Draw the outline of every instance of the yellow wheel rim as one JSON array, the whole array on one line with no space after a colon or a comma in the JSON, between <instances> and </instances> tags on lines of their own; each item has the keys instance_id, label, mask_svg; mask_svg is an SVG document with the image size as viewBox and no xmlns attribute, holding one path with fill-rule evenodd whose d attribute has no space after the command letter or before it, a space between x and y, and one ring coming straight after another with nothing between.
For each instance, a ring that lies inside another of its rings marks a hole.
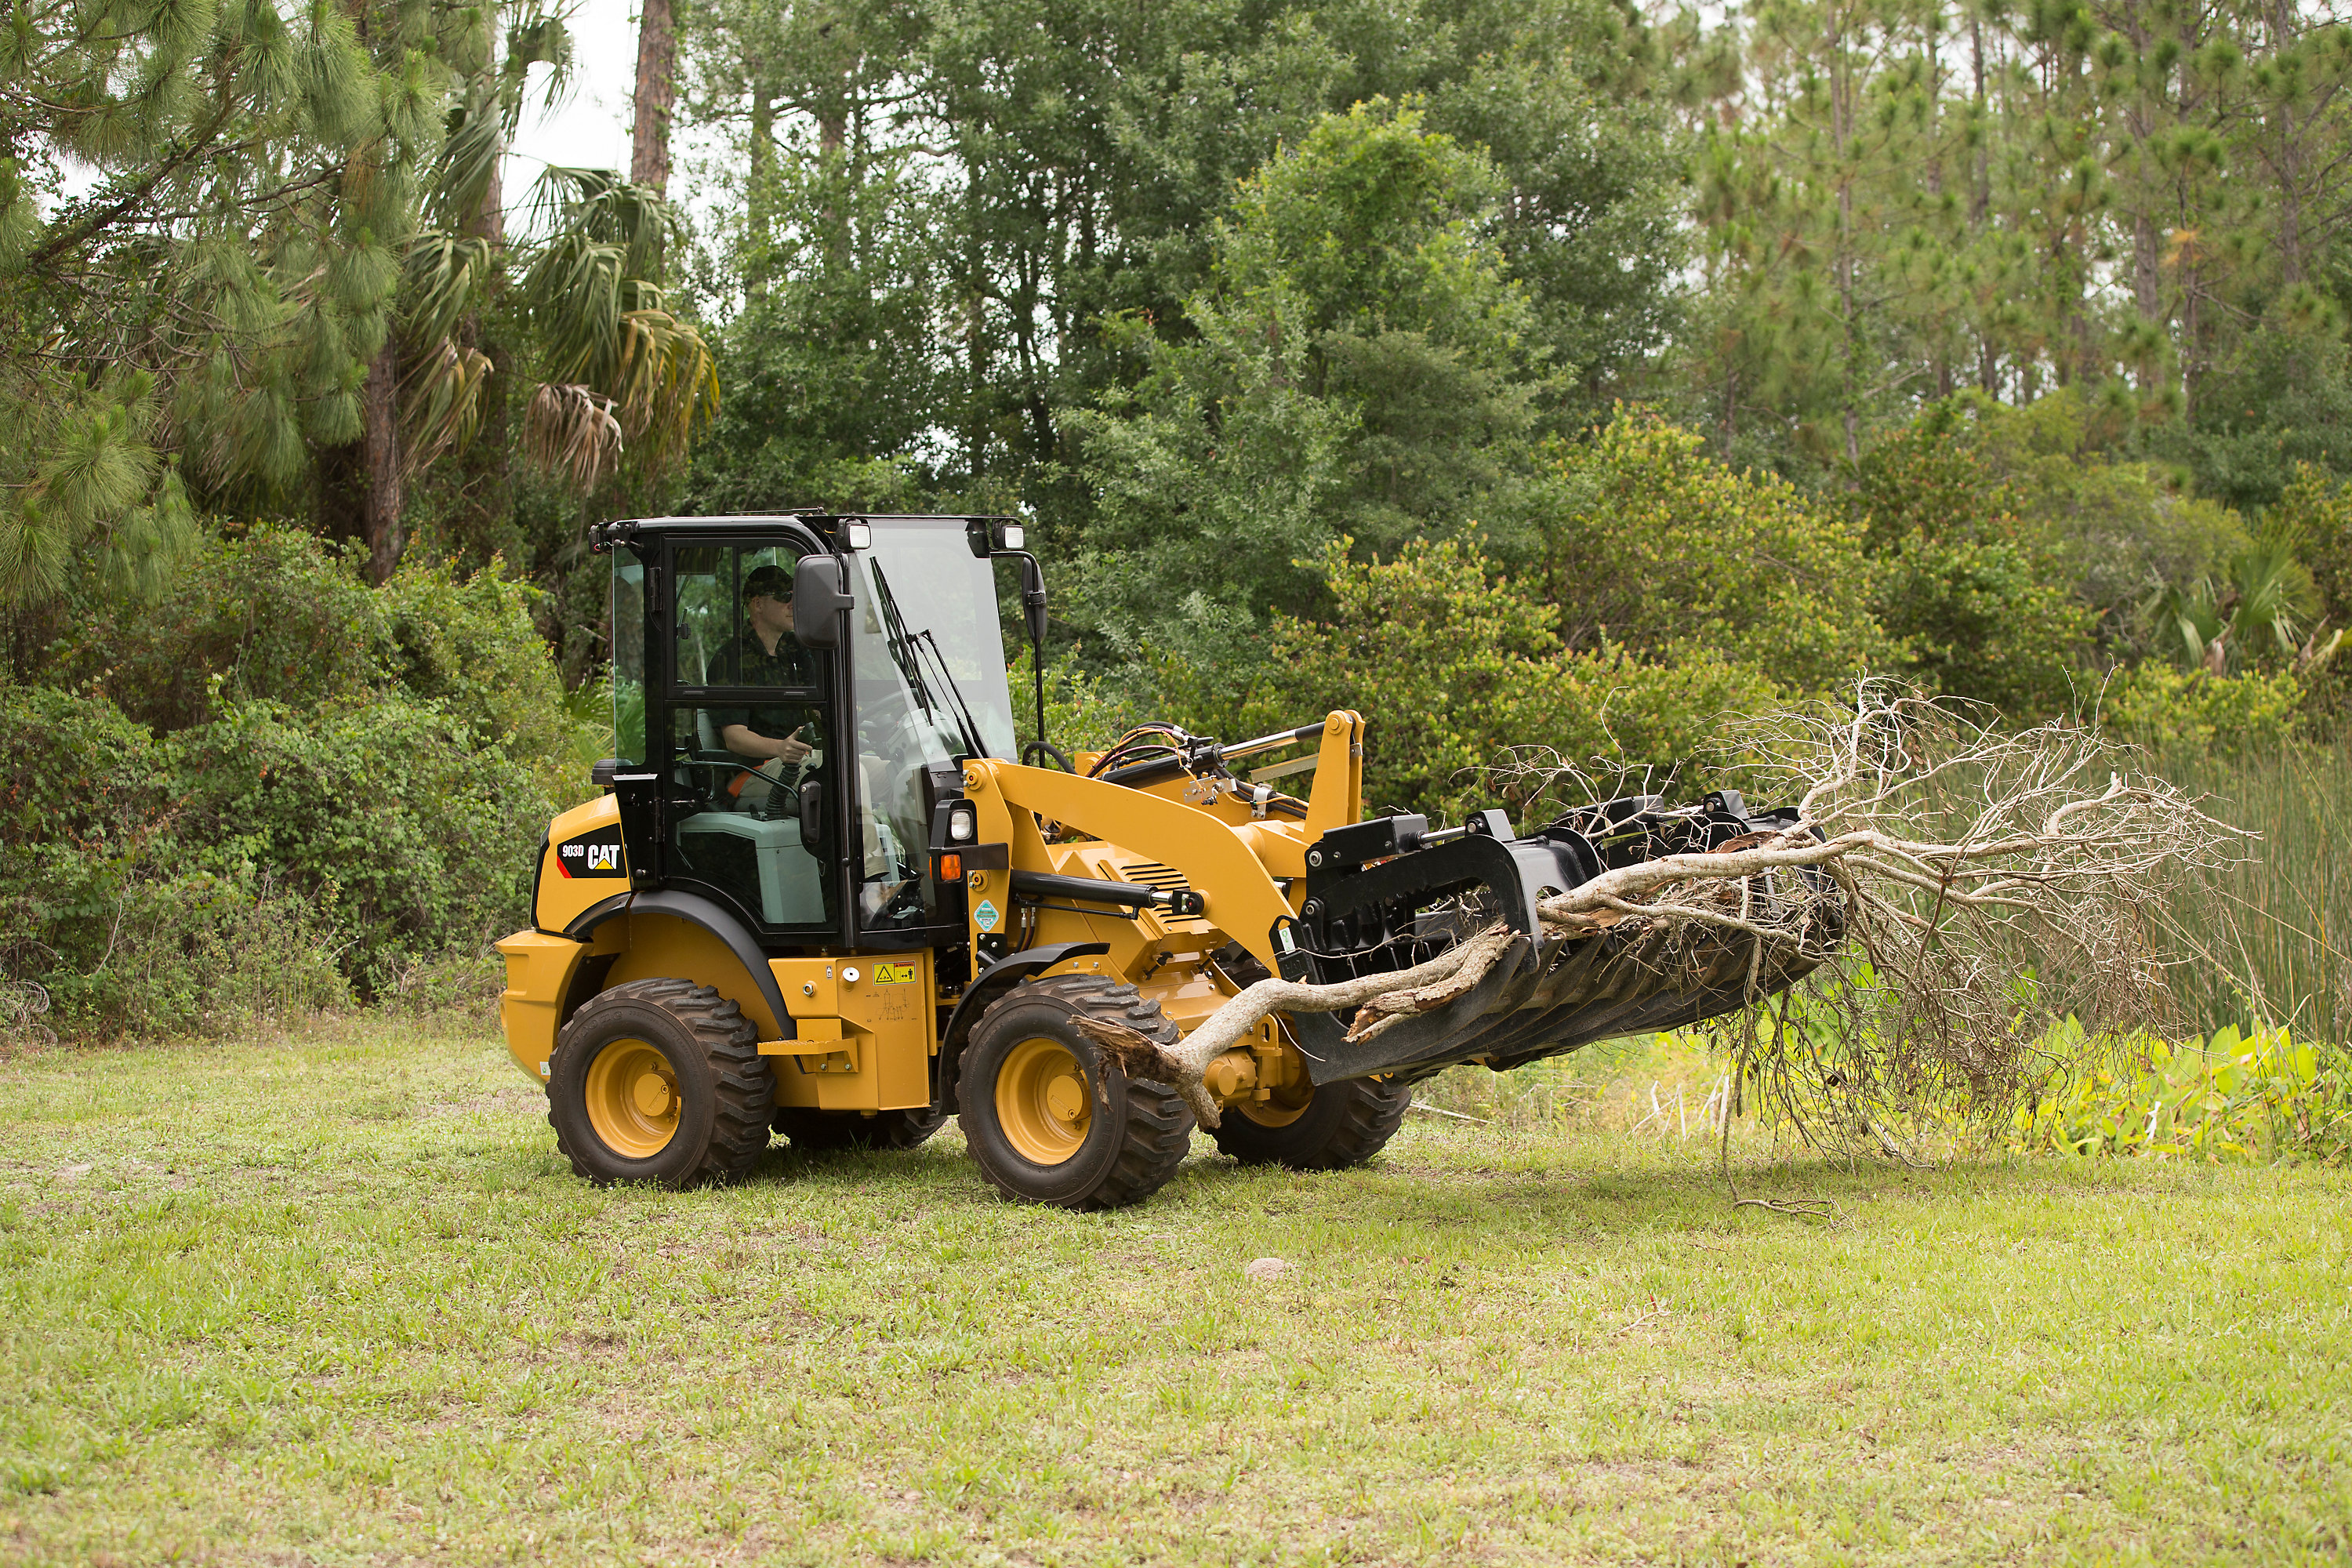
<instances>
[{"instance_id":1,"label":"yellow wheel rim","mask_svg":"<svg viewBox=\"0 0 2352 1568\"><path fill-rule=\"evenodd\" d=\"M681 1102L675 1076L667 1058L646 1041L624 1037L606 1044L588 1066L585 1089L588 1115L596 1136L615 1153L630 1159L647 1159L666 1149L677 1131Z\"/></svg>"},{"instance_id":2,"label":"yellow wheel rim","mask_svg":"<svg viewBox=\"0 0 2352 1568\"><path fill-rule=\"evenodd\" d=\"M1311 1082L1296 1081L1274 1089L1270 1099L1265 1101L1245 1099L1237 1101L1234 1108L1254 1122L1269 1127L1287 1126L1298 1120L1312 1103L1314 1087Z\"/></svg>"},{"instance_id":3,"label":"yellow wheel rim","mask_svg":"<svg viewBox=\"0 0 2352 1568\"><path fill-rule=\"evenodd\" d=\"M1008 1054L996 1078L994 1098L999 1121L1012 1145L1021 1155L1038 1165L1054 1166L1071 1159L1085 1142L1092 1120L1092 1097L1083 1067L1068 1048L1057 1041L1034 1037L1019 1042Z\"/></svg>"}]
</instances>

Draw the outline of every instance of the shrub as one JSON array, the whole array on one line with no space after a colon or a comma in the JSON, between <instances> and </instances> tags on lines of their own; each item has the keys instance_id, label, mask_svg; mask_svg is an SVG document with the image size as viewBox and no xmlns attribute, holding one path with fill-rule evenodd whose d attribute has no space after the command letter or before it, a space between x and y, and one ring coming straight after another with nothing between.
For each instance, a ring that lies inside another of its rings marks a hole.
<instances>
[{"instance_id":1,"label":"shrub","mask_svg":"<svg viewBox=\"0 0 2352 1568\"><path fill-rule=\"evenodd\" d=\"M1541 490L1540 559L1522 579L1523 587L1554 607L1554 625L1563 644L1582 652L1612 643L1644 658L1680 659L1685 648L1767 672L1780 686L1811 693L1832 688L1855 672L1887 668L1898 649L1870 611L1875 575L1859 524L1771 476L1734 472L1708 457L1700 436L1643 415L1621 414L1592 443L1555 447Z\"/></svg>"},{"instance_id":2,"label":"shrub","mask_svg":"<svg viewBox=\"0 0 2352 1568\"><path fill-rule=\"evenodd\" d=\"M15 765L0 787L0 982L48 994L48 1024L66 1033L213 1029L248 1015L332 1005L358 994L455 995L477 990L485 942L524 920L532 852L549 816L585 793L579 731L529 614L529 590L488 574L462 579L443 567L409 566L383 590L369 589L333 552L301 535L267 531L209 542L171 596L145 610L94 596L78 605L71 633L47 649L43 685L0 685L0 741Z\"/></svg>"},{"instance_id":3,"label":"shrub","mask_svg":"<svg viewBox=\"0 0 2352 1568\"><path fill-rule=\"evenodd\" d=\"M544 787L532 765L476 738L474 724L446 703L394 692L354 706L302 712L271 701L231 704L218 721L174 738L175 769L184 792L182 833L194 863L225 875L268 874L311 901L353 945L346 969L364 992L382 990L416 956L483 942L525 918L533 847L561 801Z\"/></svg>"},{"instance_id":4,"label":"shrub","mask_svg":"<svg viewBox=\"0 0 2352 1568\"><path fill-rule=\"evenodd\" d=\"M102 698L0 686L0 743L17 764L0 788L0 963L16 991L37 986L50 1006L47 1024L71 1033L107 1029L189 1029L247 1016L331 1006L348 998L333 922L310 900L285 889L254 864L201 865L189 839L169 749Z\"/></svg>"},{"instance_id":5,"label":"shrub","mask_svg":"<svg viewBox=\"0 0 2352 1568\"><path fill-rule=\"evenodd\" d=\"M160 599L149 604L81 584L71 605L71 627L35 675L47 684L105 692L131 718L157 732L184 729L211 718L216 695L273 700L300 707L356 697L385 681L392 631L384 603L327 543L293 530L262 527L238 537L212 532Z\"/></svg>"},{"instance_id":6,"label":"shrub","mask_svg":"<svg viewBox=\"0 0 2352 1568\"><path fill-rule=\"evenodd\" d=\"M1576 654L1562 650L1549 609L1504 581L1491 581L1477 552L1454 542L1411 544L1391 563L1352 563L1343 541L1330 550L1323 564L1336 608L1328 622L1278 616L1266 667L1279 678L1258 684L1239 727L1253 733L1298 724L1336 708L1360 710L1370 724L1365 775L1368 808L1412 810L1451 822L1464 811L1500 803L1517 813L1557 808L1538 780L1495 777L1486 771L1509 747L1537 744L1595 775L1604 791L1624 778L1658 784L1678 773L1694 784L1707 778L1702 763L1725 712L1778 702L1782 696L1769 678L1711 653L1689 650L1672 666L1648 662L1612 645Z\"/></svg>"},{"instance_id":7,"label":"shrub","mask_svg":"<svg viewBox=\"0 0 2352 1568\"><path fill-rule=\"evenodd\" d=\"M1976 436L1957 405L1944 403L1876 446L1859 464L1848 502L1878 560L1874 603L1888 631L1907 643L1909 674L1928 689L1993 705L2013 719L2029 720L2063 710L2070 697L2070 674L2090 647L2091 613L2077 598L2050 531L2019 517L2008 489L1977 450Z\"/></svg>"},{"instance_id":8,"label":"shrub","mask_svg":"<svg viewBox=\"0 0 2352 1568\"><path fill-rule=\"evenodd\" d=\"M2227 677L2181 670L2152 661L2116 672L2099 700L2102 724L2120 738L2160 755L2186 752L2210 752L2229 759L2275 748L2295 732L2303 684L2289 671Z\"/></svg>"}]
</instances>

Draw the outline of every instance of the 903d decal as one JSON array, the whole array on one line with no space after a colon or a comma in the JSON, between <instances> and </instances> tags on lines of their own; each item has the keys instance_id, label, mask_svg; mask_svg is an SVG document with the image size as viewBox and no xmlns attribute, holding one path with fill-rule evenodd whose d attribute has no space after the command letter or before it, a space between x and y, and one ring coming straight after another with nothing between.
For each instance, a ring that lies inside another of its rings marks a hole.
<instances>
[{"instance_id":1,"label":"903d decal","mask_svg":"<svg viewBox=\"0 0 2352 1568\"><path fill-rule=\"evenodd\" d=\"M563 878L580 879L621 879L626 875L624 860L622 829L618 824L610 824L556 846L557 865Z\"/></svg>"}]
</instances>

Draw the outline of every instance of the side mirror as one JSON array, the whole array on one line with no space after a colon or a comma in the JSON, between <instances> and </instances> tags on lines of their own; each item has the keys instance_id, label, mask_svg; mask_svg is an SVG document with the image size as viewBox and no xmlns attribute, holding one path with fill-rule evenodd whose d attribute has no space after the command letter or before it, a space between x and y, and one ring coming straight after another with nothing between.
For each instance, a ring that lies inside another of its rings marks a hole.
<instances>
[{"instance_id":1,"label":"side mirror","mask_svg":"<svg viewBox=\"0 0 2352 1568\"><path fill-rule=\"evenodd\" d=\"M845 580L843 563L831 555L812 554L801 557L794 574L793 637L804 647L814 648L837 648L841 640L841 613L849 610L854 601Z\"/></svg>"},{"instance_id":2,"label":"side mirror","mask_svg":"<svg viewBox=\"0 0 2352 1568\"><path fill-rule=\"evenodd\" d=\"M820 854L823 837L823 787L820 782L813 780L804 783L800 786L798 801L800 839L803 848L813 855Z\"/></svg>"}]
</instances>

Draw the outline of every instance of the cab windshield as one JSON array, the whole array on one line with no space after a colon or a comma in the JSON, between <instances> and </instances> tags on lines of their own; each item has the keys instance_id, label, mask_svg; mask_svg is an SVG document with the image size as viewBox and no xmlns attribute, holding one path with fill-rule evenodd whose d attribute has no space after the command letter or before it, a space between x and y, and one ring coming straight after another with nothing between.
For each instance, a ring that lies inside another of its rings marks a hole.
<instances>
[{"instance_id":1,"label":"cab windshield","mask_svg":"<svg viewBox=\"0 0 2352 1568\"><path fill-rule=\"evenodd\" d=\"M991 562L973 555L963 519L899 518L871 520L871 548L854 552L851 667L856 696L866 880L859 915L865 930L926 925L937 919L937 893L922 863L930 831L925 810L924 773L973 754L1012 757L1016 740Z\"/></svg>"},{"instance_id":2,"label":"cab windshield","mask_svg":"<svg viewBox=\"0 0 2352 1568\"><path fill-rule=\"evenodd\" d=\"M853 616L853 663L861 721L905 736L902 749L920 748L924 762L940 764L977 752L1010 758L1016 744L992 563L973 556L961 518L873 520L871 548L854 553L857 608Z\"/></svg>"}]
</instances>

